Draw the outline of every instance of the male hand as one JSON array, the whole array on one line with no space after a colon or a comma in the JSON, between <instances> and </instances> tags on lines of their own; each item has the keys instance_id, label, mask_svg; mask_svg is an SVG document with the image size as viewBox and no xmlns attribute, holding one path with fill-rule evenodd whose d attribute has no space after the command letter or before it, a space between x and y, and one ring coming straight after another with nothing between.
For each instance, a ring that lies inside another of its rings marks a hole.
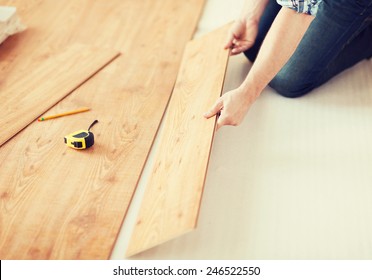
<instances>
[{"instance_id":1,"label":"male hand","mask_svg":"<svg viewBox=\"0 0 372 280\"><path fill-rule=\"evenodd\" d=\"M247 50L254 44L258 31L258 23L252 20L240 19L236 20L229 31L227 40L225 45L225 49L231 48L231 54L234 55L239 54Z\"/></svg>"},{"instance_id":2,"label":"male hand","mask_svg":"<svg viewBox=\"0 0 372 280\"><path fill-rule=\"evenodd\" d=\"M241 124L251 105L257 97L257 95L244 91L243 88L239 88L229 91L219 98L209 111L204 114L204 117L208 119L214 116L219 114L217 122L217 130L224 125L229 125L236 126Z\"/></svg>"}]
</instances>

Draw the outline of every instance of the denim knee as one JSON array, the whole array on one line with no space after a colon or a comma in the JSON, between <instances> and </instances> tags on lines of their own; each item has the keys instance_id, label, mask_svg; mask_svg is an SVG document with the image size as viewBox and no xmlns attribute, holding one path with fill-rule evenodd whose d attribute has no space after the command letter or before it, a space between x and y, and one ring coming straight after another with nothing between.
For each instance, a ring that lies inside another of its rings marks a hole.
<instances>
[{"instance_id":1,"label":"denim knee","mask_svg":"<svg viewBox=\"0 0 372 280\"><path fill-rule=\"evenodd\" d=\"M294 75L287 73L279 72L269 84L269 86L275 90L276 92L285 97L290 98L295 98L300 97L306 94L316 87L312 81L304 81L303 79L299 78Z\"/></svg>"}]
</instances>

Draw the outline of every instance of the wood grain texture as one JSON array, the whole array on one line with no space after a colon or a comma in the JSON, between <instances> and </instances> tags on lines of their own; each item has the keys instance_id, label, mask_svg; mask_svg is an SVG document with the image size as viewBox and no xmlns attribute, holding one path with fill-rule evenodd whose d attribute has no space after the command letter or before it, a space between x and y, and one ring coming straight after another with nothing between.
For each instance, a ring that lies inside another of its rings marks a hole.
<instances>
[{"instance_id":1,"label":"wood grain texture","mask_svg":"<svg viewBox=\"0 0 372 280\"><path fill-rule=\"evenodd\" d=\"M119 55L117 51L106 49L101 49L77 44L73 44L60 52L53 54L49 53L41 56L37 67L14 83L5 87L0 86L1 95L0 98L0 126L2 129L0 136L0 147L8 140L46 111L66 96Z\"/></svg>"},{"instance_id":2,"label":"wood grain texture","mask_svg":"<svg viewBox=\"0 0 372 280\"><path fill-rule=\"evenodd\" d=\"M28 28L21 36L15 35L4 42L6 48L0 47L0 55L9 58L1 71L7 79L3 83L8 84L34 63L42 48L52 51L72 43L79 43L101 47L109 47L121 51L122 55L46 113L51 114L83 106L91 107L90 111L79 115L42 122L34 122L0 148L0 259L105 259L109 257L135 189L173 88L185 44L191 38L204 4L203 0L182 1L166 0L162 1L102 0L57 1L51 0L10 1L17 7ZM95 118L100 121L92 130L95 136L95 145L88 150L78 151L67 148L63 142L63 136L76 130L86 128ZM27 40L31 49L25 58L13 50L21 51L20 42L25 47ZM36 40L46 40L42 47Z\"/></svg>"},{"instance_id":3,"label":"wood grain texture","mask_svg":"<svg viewBox=\"0 0 372 280\"><path fill-rule=\"evenodd\" d=\"M154 164L146 189L135 228L128 247L127 255L132 255L162 243L187 232L196 227L206 173L215 127L215 119L207 120L203 118L203 114L215 101L221 94L228 58L228 51L222 48L229 24L189 43L186 48L178 77L164 121L163 128L160 135L159 146L155 157Z\"/></svg>"}]
</instances>

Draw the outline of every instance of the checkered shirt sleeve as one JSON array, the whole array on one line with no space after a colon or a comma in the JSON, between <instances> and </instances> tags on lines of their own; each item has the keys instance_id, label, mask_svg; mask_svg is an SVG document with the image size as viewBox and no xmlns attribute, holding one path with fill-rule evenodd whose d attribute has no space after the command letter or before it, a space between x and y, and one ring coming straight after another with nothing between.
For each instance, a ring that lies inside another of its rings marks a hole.
<instances>
[{"instance_id":1,"label":"checkered shirt sleeve","mask_svg":"<svg viewBox=\"0 0 372 280\"><path fill-rule=\"evenodd\" d=\"M276 0L279 5L293 9L299 13L303 13L315 16L317 12L319 5L322 1L323 0Z\"/></svg>"}]
</instances>

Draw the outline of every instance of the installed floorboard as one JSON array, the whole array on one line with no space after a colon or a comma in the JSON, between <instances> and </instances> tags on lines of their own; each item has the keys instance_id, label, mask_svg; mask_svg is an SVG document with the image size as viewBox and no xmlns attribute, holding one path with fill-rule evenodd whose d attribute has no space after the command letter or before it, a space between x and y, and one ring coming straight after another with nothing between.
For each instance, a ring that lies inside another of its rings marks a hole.
<instances>
[{"instance_id":1,"label":"installed floorboard","mask_svg":"<svg viewBox=\"0 0 372 280\"><path fill-rule=\"evenodd\" d=\"M121 56L46 113L51 114L82 106L91 107L91 111L81 114L39 123L32 123L0 148L0 259L105 259L109 257L161 120L175 82L185 43L191 38L204 4L203 0L183 1L168 0L164 1L25 1L19 11L22 19L28 27L27 31L6 40L7 49L3 53L0 47L0 56L10 58L2 70L7 76L7 83L26 71L40 51L37 42L44 38L42 33L43 23L48 22L47 31L51 33L44 48L56 49L74 42L116 49L122 52ZM63 136L76 130L86 128L96 118L99 122L92 130L95 135L95 144L90 150L78 151L67 148L63 142ZM25 46L25 37L35 49L29 52L32 58L26 56L23 65L14 50L21 50L20 42ZM24 1L12 1L19 4Z\"/></svg>"},{"instance_id":2,"label":"installed floorboard","mask_svg":"<svg viewBox=\"0 0 372 280\"><path fill-rule=\"evenodd\" d=\"M0 86L1 95L0 100L0 126L2 129L0 136L0 147L13 136L71 92L119 55L118 52L112 50L95 48L78 44L70 46L66 49L59 53L45 55L41 56L37 67L14 83L5 87Z\"/></svg>"},{"instance_id":3,"label":"installed floorboard","mask_svg":"<svg viewBox=\"0 0 372 280\"><path fill-rule=\"evenodd\" d=\"M215 128L215 119L207 120L203 118L203 114L215 101L221 94L228 57L228 51L223 49L223 41L226 37L228 25L223 27L189 43L186 48L173 94L164 121L164 126L161 132L158 148L150 178L148 182L135 228L132 234L127 254L132 255L162 243L191 230L196 226L201 200L211 146Z\"/></svg>"}]
</instances>

